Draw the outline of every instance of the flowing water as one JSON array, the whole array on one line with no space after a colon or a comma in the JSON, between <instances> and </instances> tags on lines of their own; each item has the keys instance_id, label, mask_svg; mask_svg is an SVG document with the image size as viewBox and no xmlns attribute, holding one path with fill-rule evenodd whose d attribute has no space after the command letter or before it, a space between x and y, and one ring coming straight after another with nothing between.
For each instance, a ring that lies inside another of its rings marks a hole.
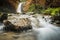
<instances>
[{"instance_id":1,"label":"flowing water","mask_svg":"<svg viewBox=\"0 0 60 40\"><path fill-rule=\"evenodd\" d=\"M36 17L33 17L32 15L21 15L21 16L17 16L16 18L20 19L19 18L29 18L31 20L31 25L32 25L33 29L32 29L33 34L32 35L34 34L34 36L36 40L52 40L53 39L53 40L60 40L60 27L58 27L49 23L50 22L50 19L45 16L45 18L44 19L42 15L37 15ZM31 35L31 34L29 34L29 31L28 34L26 34L27 36L26 36L26 40L29 38L27 38L28 36L30 37L31 40L33 40L33 39L31 39L32 36L29 36L29 35ZM4 26L2 23L0 24L0 30L2 30ZM23 39L24 40L22 37L21 40ZM11 36L13 36L10 34ZM24 35L25 35L25 32ZM19 38L20 39L20 37ZM46 18L46 19L45 18ZM12 21L13 22L13 21ZM26 32L27 33L27 32ZM31 33L31 32L30 32ZM19 34L20 35L20 34ZM29 35L28 35L29 34Z\"/></svg>"},{"instance_id":2,"label":"flowing water","mask_svg":"<svg viewBox=\"0 0 60 40\"><path fill-rule=\"evenodd\" d=\"M44 16L39 15L41 16L38 16L37 18L39 21L39 26L43 28L35 28L35 26L36 25L32 24L33 30L33 32L36 38L36 40L60 40L60 27L50 24L48 20L47 22L43 17Z\"/></svg>"},{"instance_id":3,"label":"flowing water","mask_svg":"<svg viewBox=\"0 0 60 40\"><path fill-rule=\"evenodd\" d=\"M4 24L0 23L0 31L4 26Z\"/></svg>"},{"instance_id":4,"label":"flowing water","mask_svg":"<svg viewBox=\"0 0 60 40\"><path fill-rule=\"evenodd\" d=\"M32 32L33 32L35 39L35 40L60 40L60 27L58 27L49 23L51 20L48 18L48 16L45 16L45 18L44 19L42 15L38 15L36 17L34 17L30 15L21 15L21 16L16 16L16 18L20 19L19 18L29 18L31 20L31 25L32 25ZM19 4L16 11L17 11L17 13L22 13L23 12L23 2L18 4ZM6 36L6 40L8 39L8 40L17 40L12 37L12 34L9 35L9 34L7 34L8 36L5 35L5 36L2 36L0 35L1 40L4 40L3 37L5 37ZM25 35L24 37L19 37L19 40L21 39L22 40L22 39L25 40L26 39L26 40L29 40L30 37L30 40L33 40L33 37L32 36L30 36L27 34L27 36ZM0 23L0 33L3 31L4 24ZM39 28L37 28L38 26ZM29 37L27 38L27 37ZM15 21L16 21L16 20ZM12 22L13 22L13 21ZM27 33L27 32L26 32ZM25 33L24 33L25 34ZM11 35L11 36L10 35ZM2 37L2 38L1 37ZM8 37L8 38L7 38ZM26 38L25 37L26 37ZM25 38L25 39L24 38Z\"/></svg>"},{"instance_id":5,"label":"flowing water","mask_svg":"<svg viewBox=\"0 0 60 40\"><path fill-rule=\"evenodd\" d=\"M16 11L18 12L16 13L22 13L23 11L23 4L24 2L20 3L19 3Z\"/></svg>"},{"instance_id":6,"label":"flowing water","mask_svg":"<svg viewBox=\"0 0 60 40\"><path fill-rule=\"evenodd\" d=\"M0 33L4 32L3 31L4 24L2 23L0 23Z\"/></svg>"}]
</instances>

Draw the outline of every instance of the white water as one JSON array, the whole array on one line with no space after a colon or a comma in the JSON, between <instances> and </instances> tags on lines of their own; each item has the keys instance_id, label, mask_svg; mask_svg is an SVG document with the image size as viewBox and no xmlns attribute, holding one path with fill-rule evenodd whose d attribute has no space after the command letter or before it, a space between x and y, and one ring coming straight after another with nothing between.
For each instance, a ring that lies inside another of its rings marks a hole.
<instances>
[{"instance_id":1,"label":"white water","mask_svg":"<svg viewBox=\"0 0 60 40\"><path fill-rule=\"evenodd\" d=\"M3 23L0 23L0 33L4 32L3 31L3 27L5 27Z\"/></svg>"},{"instance_id":2,"label":"white water","mask_svg":"<svg viewBox=\"0 0 60 40\"><path fill-rule=\"evenodd\" d=\"M3 29L4 25L3 23L0 23L0 30Z\"/></svg>"},{"instance_id":3,"label":"white water","mask_svg":"<svg viewBox=\"0 0 60 40\"><path fill-rule=\"evenodd\" d=\"M50 23L45 21L42 17L41 15L36 18L39 20L39 26L42 26L42 28L36 28L34 24L31 24L33 28L32 30L34 35L35 35L36 40L60 40L60 27L55 26L51 24Z\"/></svg>"},{"instance_id":4,"label":"white water","mask_svg":"<svg viewBox=\"0 0 60 40\"><path fill-rule=\"evenodd\" d=\"M37 19L31 16L25 15L21 15L22 18L26 18L26 17L30 19L31 20L31 24L33 28L32 31L36 39L37 40L60 40L60 27L55 26L49 23L49 21L46 22L44 18L41 17L43 16L39 15L38 14ZM0 29L1 29L5 26L2 25L4 24L0 25ZM39 27L40 26L40 28L36 28ZM16 17L19 18L21 17Z\"/></svg>"},{"instance_id":5,"label":"white water","mask_svg":"<svg viewBox=\"0 0 60 40\"><path fill-rule=\"evenodd\" d=\"M16 13L22 13L23 11L23 2L21 3L19 3L16 11L18 12Z\"/></svg>"}]
</instances>

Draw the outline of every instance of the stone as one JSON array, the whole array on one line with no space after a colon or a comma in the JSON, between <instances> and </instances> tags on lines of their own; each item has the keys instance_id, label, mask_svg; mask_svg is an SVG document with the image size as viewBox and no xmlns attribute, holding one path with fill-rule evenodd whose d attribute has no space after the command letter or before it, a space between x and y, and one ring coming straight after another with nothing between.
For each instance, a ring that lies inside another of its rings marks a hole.
<instances>
[{"instance_id":1,"label":"stone","mask_svg":"<svg viewBox=\"0 0 60 40\"><path fill-rule=\"evenodd\" d=\"M7 20L8 16L8 14L2 14L0 18L0 22L3 22L3 20Z\"/></svg>"},{"instance_id":2,"label":"stone","mask_svg":"<svg viewBox=\"0 0 60 40\"><path fill-rule=\"evenodd\" d=\"M30 29L32 29L32 26L30 24L31 24L30 20L28 18L15 18L15 19L11 19L11 20L6 20L4 21L5 28L4 29L8 31L17 31L17 32L26 31ZM13 18L13 17L12 17ZM16 20L15 20L16 19Z\"/></svg>"}]
</instances>

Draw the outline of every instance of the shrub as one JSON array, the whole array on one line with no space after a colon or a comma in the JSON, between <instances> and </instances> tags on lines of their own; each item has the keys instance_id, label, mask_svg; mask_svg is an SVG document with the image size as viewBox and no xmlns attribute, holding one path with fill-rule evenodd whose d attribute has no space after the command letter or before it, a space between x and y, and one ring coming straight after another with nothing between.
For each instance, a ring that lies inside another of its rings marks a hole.
<instances>
[{"instance_id":1,"label":"shrub","mask_svg":"<svg viewBox=\"0 0 60 40\"><path fill-rule=\"evenodd\" d=\"M28 11L29 12L41 13L43 9L39 4L31 4L31 5Z\"/></svg>"},{"instance_id":2,"label":"shrub","mask_svg":"<svg viewBox=\"0 0 60 40\"><path fill-rule=\"evenodd\" d=\"M60 8L48 8L42 12L45 14L48 14L52 16L59 15L60 14L59 11L60 13Z\"/></svg>"},{"instance_id":3,"label":"shrub","mask_svg":"<svg viewBox=\"0 0 60 40\"><path fill-rule=\"evenodd\" d=\"M28 12L33 12L35 10L35 6L36 5L32 4L29 9Z\"/></svg>"}]
</instances>

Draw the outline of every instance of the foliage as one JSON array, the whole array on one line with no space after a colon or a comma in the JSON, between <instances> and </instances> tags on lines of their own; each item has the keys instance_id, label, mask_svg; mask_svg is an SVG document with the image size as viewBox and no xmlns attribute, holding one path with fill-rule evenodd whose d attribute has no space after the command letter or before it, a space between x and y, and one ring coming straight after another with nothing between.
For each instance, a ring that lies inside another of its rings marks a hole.
<instances>
[{"instance_id":1,"label":"foliage","mask_svg":"<svg viewBox=\"0 0 60 40\"><path fill-rule=\"evenodd\" d=\"M60 13L59 14L60 8L57 8L53 9L53 10L51 14L52 15L59 15Z\"/></svg>"},{"instance_id":2,"label":"foliage","mask_svg":"<svg viewBox=\"0 0 60 40\"><path fill-rule=\"evenodd\" d=\"M3 15L0 11L0 17Z\"/></svg>"},{"instance_id":3,"label":"foliage","mask_svg":"<svg viewBox=\"0 0 60 40\"><path fill-rule=\"evenodd\" d=\"M28 12L31 12L40 13L42 12L40 11L44 9L38 4L31 4L29 9Z\"/></svg>"},{"instance_id":4,"label":"foliage","mask_svg":"<svg viewBox=\"0 0 60 40\"><path fill-rule=\"evenodd\" d=\"M28 11L31 12L33 12L35 9L35 5L33 4L32 3Z\"/></svg>"},{"instance_id":5,"label":"foliage","mask_svg":"<svg viewBox=\"0 0 60 40\"><path fill-rule=\"evenodd\" d=\"M20 0L21 2L25 2L27 0Z\"/></svg>"},{"instance_id":6,"label":"foliage","mask_svg":"<svg viewBox=\"0 0 60 40\"><path fill-rule=\"evenodd\" d=\"M42 13L43 8L42 7L41 5L37 4L36 3L35 10L37 13Z\"/></svg>"},{"instance_id":7,"label":"foliage","mask_svg":"<svg viewBox=\"0 0 60 40\"><path fill-rule=\"evenodd\" d=\"M49 14L53 16L60 14L59 11L60 13L60 8L48 8L42 12L45 14Z\"/></svg>"}]
</instances>

